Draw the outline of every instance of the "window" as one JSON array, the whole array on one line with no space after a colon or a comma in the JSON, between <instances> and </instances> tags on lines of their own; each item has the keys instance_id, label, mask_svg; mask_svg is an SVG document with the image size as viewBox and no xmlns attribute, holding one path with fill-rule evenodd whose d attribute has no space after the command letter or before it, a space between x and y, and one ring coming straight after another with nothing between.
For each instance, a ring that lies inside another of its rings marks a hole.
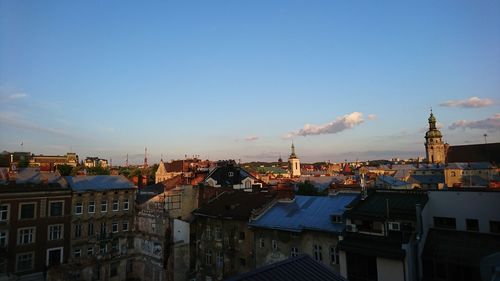
<instances>
[{"instance_id":1,"label":"window","mask_svg":"<svg viewBox=\"0 0 500 281\"><path fill-rule=\"evenodd\" d=\"M118 240L113 240L112 243L112 247L111 251L115 253L119 252L119 244Z\"/></svg>"},{"instance_id":2,"label":"window","mask_svg":"<svg viewBox=\"0 0 500 281\"><path fill-rule=\"evenodd\" d=\"M299 252L299 249L296 247L292 247L290 252L290 256L293 257L294 257L298 256Z\"/></svg>"},{"instance_id":3,"label":"window","mask_svg":"<svg viewBox=\"0 0 500 281\"><path fill-rule=\"evenodd\" d=\"M221 228L219 227L215 227L215 238L216 240L220 240L222 239L222 235Z\"/></svg>"},{"instance_id":4,"label":"window","mask_svg":"<svg viewBox=\"0 0 500 281\"><path fill-rule=\"evenodd\" d=\"M313 252L314 258L316 261L320 261L321 263L322 259L322 247L319 245L313 245Z\"/></svg>"},{"instance_id":5,"label":"window","mask_svg":"<svg viewBox=\"0 0 500 281\"><path fill-rule=\"evenodd\" d=\"M128 221L124 221L122 225L122 230L124 231L128 231L129 229L129 223Z\"/></svg>"},{"instance_id":6,"label":"window","mask_svg":"<svg viewBox=\"0 0 500 281\"><path fill-rule=\"evenodd\" d=\"M6 230L2 231L0 231L0 247L6 247L8 243L8 231Z\"/></svg>"},{"instance_id":7,"label":"window","mask_svg":"<svg viewBox=\"0 0 500 281\"><path fill-rule=\"evenodd\" d=\"M36 207L36 203L21 203L19 207L20 209L19 215L19 219L34 219L36 215L35 214Z\"/></svg>"},{"instance_id":8,"label":"window","mask_svg":"<svg viewBox=\"0 0 500 281\"><path fill-rule=\"evenodd\" d=\"M96 202L92 201L88 203L88 213L94 213L95 211L95 203Z\"/></svg>"},{"instance_id":9,"label":"window","mask_svg":"<svg viewBox=\"0 0 500 281\"><path fill-rule=\"evenodd\" d=\"M59 240L63 238L63 225L61 224L57 225L49 225L49 229L48 234L49 240Z\"/></svg>"},{"instance_id":10,"label":"window","mask_svg":"<svg viewBox=\"0 0 500 281\"><path fill-rule=\"evenodd\" d=\"M333 246L330 246L330 260L331 264L339 264L339 254L337 248Z\"/></svg>"},{"instance_id":11,"label":"window","mask_svg":"<svg viewBox=\"0 0 500 281\"><path fill-rule=\"evenodd\" d=\"M107 202L106 200L102 200L101 203L101 212L107 212Z\"/></svg>"},{"instance_id":12,"label":"window","mask_svg":"<svg viewBox=\"0 0 500 281\"><path fill-rule=\"evenodd\" d=\"M74 257L77 258L81 257L81 249L75 249L74 252Z\"/></svg>"},{"instance_id":13,"label":"window","mask_svg":"<svg viewBox=\"0 0 500 281\"><path fill-rule=\"evenodd\" d=\"M80 224L75 224L74 233L74 237L77 238L81 238L82 234L82 225Z\"/></svg>"},{"instance_id":14,"label":"window","mask_svg":"<svg viewBox=\"0 0 500 281\"><path fill-rule=\"evenodd\" d=\"M132 259L128 259L126 265L126 273L128 273L132 272L133 268L133 261Z\"/></svg>"},{"instance_id":15,"label":"window","mask_svg":"<svg viewBox=\"0 0 500 281\"><path fill-rule=\"evenodd\" d=\"M342 223L343 221L343 219L341 215L331 215L331 221L334 223Z\"/></svg>"},{"instance_id":16,"label":"window","mask_svg":"<svg viewBox=\"0 0 500 281\"><path fill-rule=\"evenodd\" d=\"M21 245L33 243L35 242L35 227L32 227L28 228L19 228L18 231L18 245Z\"/></svg>"},{"instance_id":17,"label":"window","mask_svg":"<svg viewBox=\"0 0 500 281\"><path fill-rule=\"evenodd\" d=\"M101 254L103 254L107 253L107 244L105 243L101 243L99 249Z\"/></svg>"},{"instance_id":18,"label":"window","mask_svg":"<svg viewBox=\"0 0 500 281\"><path fill-rule=\"evenodd\" d=\"M129 210L129 199L124 199L123 204L123 210Z\"/></svg>"},{"instance_id":19,"label":"window","mask_svg":"<svg viewBox=\"0 0 500 281\"><path fill-rule=\"evenodd\" d=\"M490 221L490 231L491 233L495 233L500 234L500 221Z\"/></svg>"},{"instance_id":20,"label":"window","mask_svg":"<svg viewBox=\"0 0 500 281\"><path fill-rule=\"evenodd\" d=\"M119 203L118 199L114 199L113 201L112 210L115 211L119 211Z\"/></svg>"},{"instance_id":21,"label":"window","mask_svg":"<svg viewBox=\"0 0 500 281\"><path fill-rule=\"evenodd\" d=\"M32 253L26 253L18 254L16 258L16 271L18 272L27 271L33 269L34 259L34 253L30 252Z\"/></svg>"},{"instance_id":22,"label":"window","mask_svg":"<svg viewBox=\"0 0 500 281\"><path fill-rule=\"evenodd\" d=\"M81 202L77 202L75 206L75 214L78 215L82 214L83 212L83 203Z\"/></svg>"},{"instance_id":23,"label":"window","mask_svg":"<svg viewBox=\"0 0 500 281\"><path fill-rule=\"evenodd\" d=\"M479 231L479 224L477 219L466 219L466 227L467 231Z\"/></svg>"},{"instance_id":24,"label":"window","mask_svg":"<svg viewBox=\"0 0 500 281\"><path fill-rule=\"evenodd\" d=\"M211 265L212 263L212 251L209 249L207 249L206 252L206 259L205 261L206 265Z\"/></svg>"},{"instance_id":25,"label":"window","mask_svg":"<svg viewBox=\"0 0 500 281\"><path fill-rule=\"evenodd\" d=\"M272 250L274 251L278 251L279 248L277 240L272 240Z\"/></svg>"},{"instance_id":26,"label":"window","mask_svg":"<svg viewBox=\"0 0 500 281\"><path fill-rule=\"evenodd\" d=\"M118 224L117 222L113 222L112 225L112 231L113 233L117 233L118 231Z\"/></svg>"},{"instance_id":27,"label":"window","mask_svg":"<svg viewBox=\"0 0 500 281\"><path fill-rule=\"evenodd\" d=\"M263 234L261 232L259 240L260 248L264 248L265 246L265 242Z\"/></svg>"},{"instance_id":28,"label":"window","mask_svg":"<svg viewBox=\"0 0 500 281\"><path fill-rule=\"evenodd\" d=\"M439 228L452 229L456 229L456 222L455 218L443 217L434 217L434 227Z\"/></svg>"},{"instance_id":29,"label":"window","mask_svg":"<svg viewBox=\"0 0 500 281\"><path fill-rule=\"evenodd\" d=\"M9 219L9 207L11 207L7 204L2 204L4 205L0 205L0 221L8 221Z\"/></svg>"},{"instance_id":30,"label":"window","mask_svg":"<svg viewBox=\"0 0 500 281\"><path fill-rule=\"evenodd\" d=\"M88 235L89 236L93 236L94 234L94 224L92 223L88 223L88 229L87 227Z\"/></svg>"},{"instance_id":31,"label":"window","mask_svg":"<svg viewBox=\"0 0 500 281\"><path fill-rule=\"evenodd\" d=\"M87 250L87 256L93 256L94 254L94 248L93 247L89 247Z\"/></svg>"},{"instance_id":32,"label":"window","mask_svg":"<svg viewBox=\"0 0 500 281\"><path fill-rule=\"evenodd\" d=\"M247 259L243 258L238 259L240 260L240 266L244 266L242 267L246 266L246 260Z\"/></svg>"},{"instance_id":33,"label":"window","mask_svg":"<svg viewBox=\"0 0 500 281\"><path fill-rule=\"evenodd\" d=\"M239 232L239 240L245 240L245 232Z\"/></svg>"},{"instance_id":34,"label":"window","mask_svg":"<svg viewBox=\"0 0 500 281\"><path fill-rule=\"evenodd\" d=\"M50 202L49 205L49 216L62 216L63 214L63 210L64 202L62 201L57 201L55 202Z\"/></svg>"},{"instance_id":35,"label":"window","mask_svg":"<svg viewBox=\"0 0 500 281\"><path fill-rule=\"evenodd\" d=\"M456 172L454 171L451 172L451 177L456 177Z\"/></svg>"},{"instance_id":36,"label":"window","mask_svg":"<svg viewBox=\"0 0 500 281\"><path fill-rule=\"evenodd\" d=\"M234 176L234 172L228 172L228 177L233 177Z\"/></svg>"},{"instance_id":37,"label":"window","mask_svg":"<svg viewBox=\"0 0 500 281\"><path fill-rule=\"evenodd\" d=\"M100 231L101 235L105 235L103 234L107 233L107 224L104 222L102 222L100 226Z\"/></svg>"},{"instance_id":38,"label":"window","mask_svg":"<svg viewBox=\"0 0 500 281\"><path fill-rule=\"evenodd\" d=\"M114 262L110 264L110 277L114 277L118 275L118 270L119 262Z\"/></svg>"},{"instance_id":39,"label":"window","mask_svg":"<svg viewBox=\"0 0 500 281\"><path fill-rule=\"evenodd\" d=\"M206 238L207 240L211 240L212 239L211 234L211 230L210 226L207 226L206 231Z\"/></svg>"},{"instance_id":40,"label":"window","mask_svg":"<svg viewBox=\"0 0 500 281\"><path fill-rule=\"evenodd\" d=\"M224 263L224 257L222 252L217 252L216 259L216 264L217 268L222 268Z\"/></svg>"}]
</instances>

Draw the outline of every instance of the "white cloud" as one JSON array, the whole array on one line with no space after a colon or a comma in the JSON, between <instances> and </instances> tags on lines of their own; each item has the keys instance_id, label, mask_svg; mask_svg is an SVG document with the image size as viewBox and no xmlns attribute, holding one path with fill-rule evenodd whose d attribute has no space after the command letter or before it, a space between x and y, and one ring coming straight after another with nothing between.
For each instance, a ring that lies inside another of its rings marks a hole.
<instances>
[{"instance_id":1,"label":"white cloud","mask_svg":"<svg viewBox=\"0 0 500 281\"><path fill-rule=\"evenodd\" d=\"M353 112L351 113L335 119L335 120L323 125L319 125L307 124L301 129L295 132L292 132L287 135L288 138L295 136L319 135L324 134L333 134L338 133L347 129L350 129L364 122L363 118L363 114L359 112Z\"/></svg>"},{"instance_id":2,"label":"white cloud","mask_svg":"<svg viewBox=\"0 0 500 281\"><path fill-rule=\"evenodd\" d=\"M22 99L28 97L28 96L26 93L18 91L14 91L9 89L7 89L4 87L0 87L0 103L5 103L20 99Z\"/></svg>"},{"instance_id":3,"label":"white cloud","mask_svg":"<svg viewBox=\"0 0 500 281\"><path fill-rule=\"evenodd\" d=\"M245 138L245 140L250 142L251 141L255 141L259 139L259 137L257 136L249 136Z\"/></svg>"},{"instance_id":4,"label":"white cloud","mask_svg":"<svg viewBox=\"0 0 500 281\"><path fill-rule=\"evenodd\" d=\"M471 129L481 129L491 131L500 130L500 113L497 113L491 117L486 119L474 121L458 120L460 121L454 122L450 127L449 125L449 129L454 130L459 128L466 129L466 128Z\"/></svg>"},{"instance_id":5,"label":"white cloud","mask_svg":"<svg viewBox=\"0 0 500 281\"><path fill-rule=\"evenodd\" d=\"M374 114L369 114L367 117L368 120L376 120L377 118L378 117Z\"/></svg>"},{"instance_id":6,"label":"white cloud","mask_svg":"<svg viewBox=\"0 0 500 281\"><path fill-rule=\"evenodd\" d=\"M478 97L471 97L471 98L463 100L450 100L440 104L440 106L447 107L454 107L473 108L477 108L490 106L494 104L493 100L488 98L484 98L482 99Z\"/></svg>"}]
</instances>

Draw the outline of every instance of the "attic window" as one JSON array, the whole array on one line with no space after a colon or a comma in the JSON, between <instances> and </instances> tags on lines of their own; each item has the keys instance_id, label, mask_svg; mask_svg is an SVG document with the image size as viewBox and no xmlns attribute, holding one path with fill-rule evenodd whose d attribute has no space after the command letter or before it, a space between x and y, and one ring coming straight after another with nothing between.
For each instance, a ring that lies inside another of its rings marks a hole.
<instances>
[{"instance_id":1,"label":"attic window","mask_svg":"<svg viewBox=\"0 0 500 281\"><path fill-rule=\"evenodd\" d=\"M228 172L228 175L229 177L233 177L234 176L234 172Z\"/></svg>"},{"instance_id":2,"label":"attic window","mask_svg":"<svg viewBox=\"0 0 500 281\"><path fill-rule=\"evenodd\" d=\"M331 216L331 221L334 223L342 223L343 221L343 220L342 216L338 215L331 215L330 218Z\"/></svg>"}]
</instances>

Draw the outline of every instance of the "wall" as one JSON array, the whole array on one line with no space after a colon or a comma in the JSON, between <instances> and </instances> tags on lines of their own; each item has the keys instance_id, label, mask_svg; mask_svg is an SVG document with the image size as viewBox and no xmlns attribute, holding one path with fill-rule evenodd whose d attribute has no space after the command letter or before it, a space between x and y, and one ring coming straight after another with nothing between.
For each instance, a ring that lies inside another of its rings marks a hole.
<instances>
[{"instance_id":1,"label":"wall","mask_svg":"<svg viewBox=\"0 0 500 281\"><path fill-rule=\"evenodd\" d=\"M405 280L403 262L400 260L384 259L386 258L377 257L377 266L378 280L389 281L400 281Z\"/></svg>"}]
</instances>

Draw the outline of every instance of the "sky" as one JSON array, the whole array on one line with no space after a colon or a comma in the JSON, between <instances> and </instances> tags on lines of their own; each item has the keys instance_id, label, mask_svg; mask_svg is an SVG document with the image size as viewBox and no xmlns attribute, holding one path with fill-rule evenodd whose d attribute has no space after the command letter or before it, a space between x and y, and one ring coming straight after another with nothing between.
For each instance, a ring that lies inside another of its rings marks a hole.
<instances>
[{"instance_id":1,"label":"sky","mask_svg":"<svg viewBox=\"0 0 500 281\"><path fill-rule=\"evenodd\" d=\"M150 163L195 155L212 160L227 159L274 161L280 156L288 158L292 140L302 161L344 161L417 157L425 156L424 136L431 107L446 141L452 145L480 143L500 141L500 0L394 1L233 1L103 1L99 0L75 1L0 0L0 150L27 151L37 154L64 154L72 150L82 157L95 156L112 160L113 165L124 165L127 153L131 163L142 163L146 146Z\"/></svg>"}]
</instances>

